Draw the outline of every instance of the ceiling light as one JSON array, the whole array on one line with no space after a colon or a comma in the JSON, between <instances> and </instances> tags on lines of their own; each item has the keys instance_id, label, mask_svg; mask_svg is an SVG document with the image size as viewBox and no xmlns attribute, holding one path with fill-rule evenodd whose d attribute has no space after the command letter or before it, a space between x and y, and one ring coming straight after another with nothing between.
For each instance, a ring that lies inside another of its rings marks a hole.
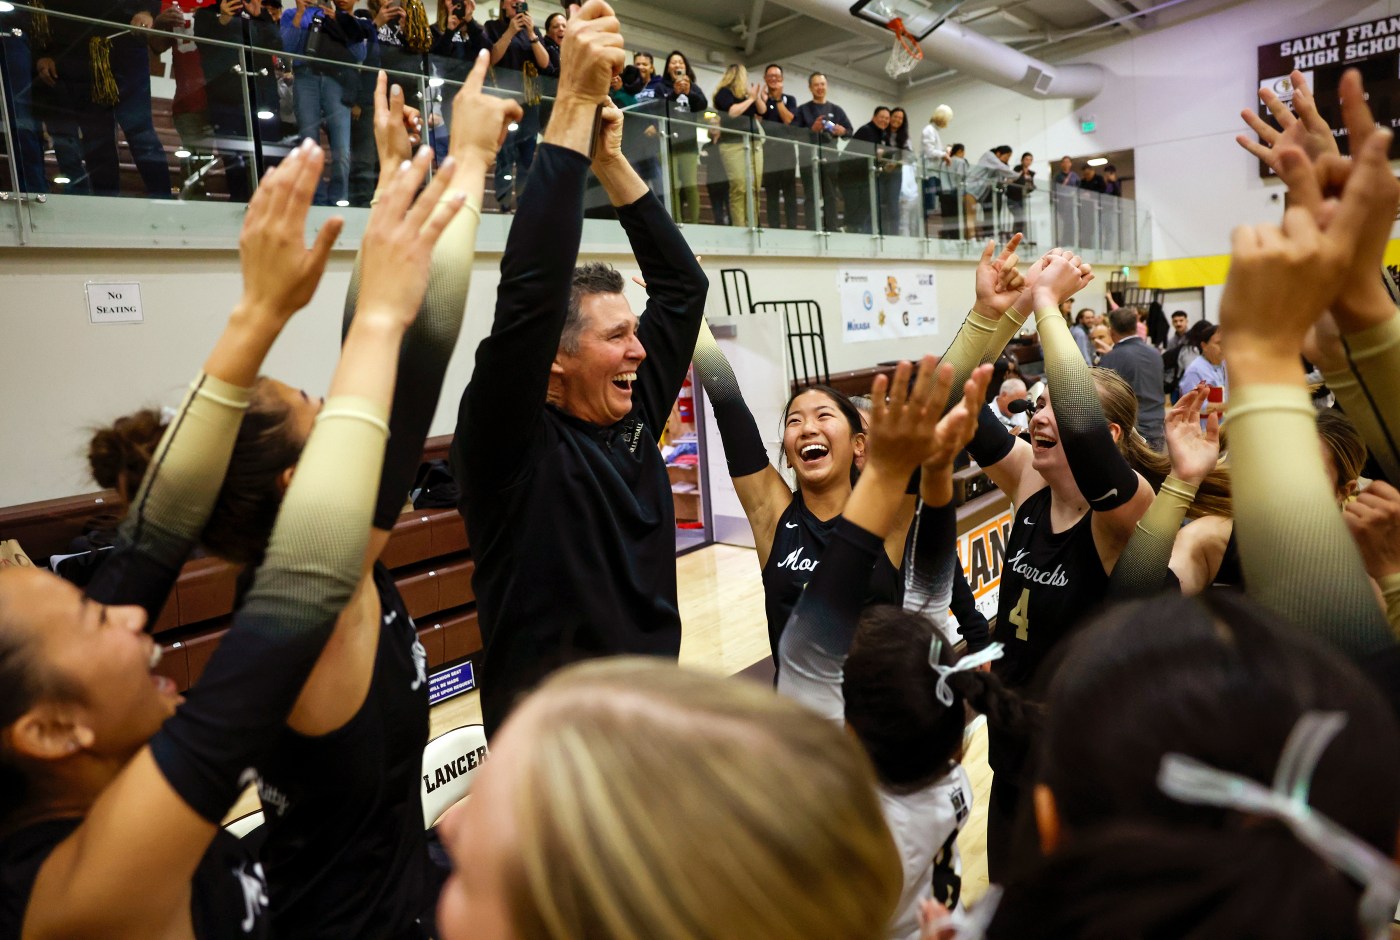
<instances>
[{"instance_id":1,"label":"ceiling light","mask_svg":"<svg viewBox=\"0 0 1400 940\"><path fill-rule=\"evenodd\" d=\"M335 205L338 207L348 207L351 203L345 199L341 199L336 201Z\"/></svg>"},{"instance_id":2,"label":"ceiling light","mask_svg":"<svg viewBox=\"0 0 1400 940\"><path fill-rule=\"evenodd\" d=\"M1105 157L1097 157L1087 161L1087 166L1094 167L1104 166L1108 164L1108 159Z\"/></svg>"},{"instance_id":3,"label":"ceiling light","mask_svg":"<svg viewBox=\"0 0 1400 940\"><path fill-rule=\"evenodd\" d=\"M68 185L71 181L69 177L63 176L58 176L54 178L53 182L58 185Z\"/></svg>"},{"instance_id":4,"label":"ceiling light","mask_svg":"<svg viewBox=\"0 0 1400 940\"><path fill-rule=\"evenodd\" d=\"M262 109L257 112L257 117L261 120L270 120L276 115L270 110L266 109Z\"/></svg>"},{"instance_id":5,"label":"ceiling light","mask_svg":"<svg viewBox=\"0 0 1400 940\"><path fill-rule=\"evenodd\" d=\"M179 149L174 152L175 156L180 159L186 159L192 156L191 152L185 149Z\"/></svg>"},{"instance_id":6,"label":"ceiling light","mask_svg":"<svg viewBox=\"0 0 1400 940\"><path fill-rule=\"evenodd\" d=\"M0 12L12 12L14 8L13 4L9 2L4 2L4 0L0 0Z\"/></svg>"}]
</instances>

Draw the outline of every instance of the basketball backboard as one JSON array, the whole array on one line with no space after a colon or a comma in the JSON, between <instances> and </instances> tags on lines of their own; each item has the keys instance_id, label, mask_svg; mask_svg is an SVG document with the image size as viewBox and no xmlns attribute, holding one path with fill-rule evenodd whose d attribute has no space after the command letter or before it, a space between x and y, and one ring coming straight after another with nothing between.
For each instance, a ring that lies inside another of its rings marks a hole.
<instances>
[{"instance_id":1,"label":"basketball backboard","mask_svg":"<svg viewBox=\"0 0 1400 940\"><path fill-rule=\"evenodd\" d=\"M904 30L916 41L921 41L946 20L957 9L967 0L856 0L849 10L856 17L884 28L895 18L902 20Z\"/></svg>"}]
</instances>

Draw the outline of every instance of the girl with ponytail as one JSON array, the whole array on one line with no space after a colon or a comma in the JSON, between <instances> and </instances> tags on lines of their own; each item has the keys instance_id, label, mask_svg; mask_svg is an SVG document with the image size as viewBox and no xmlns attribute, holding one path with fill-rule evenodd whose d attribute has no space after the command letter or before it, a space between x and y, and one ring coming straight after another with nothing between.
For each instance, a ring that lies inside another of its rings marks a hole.
<instances>
[{"instance_id":1,"label":"girl with ponytail","mask_svg":"<svg viewBox=\"0 0 1400 940\"><path fill-rule=\"evenodd\" d=\"M1268 937L1274 940L1381 937L1400 897L1400 874L1392 864L1400 815L1400 731L1379 693L1342 655L1233 592L1209 592L1197 598L1163 597L1114 608L1071 640L1050 689L1034 797L1035 817L1044 860L1007 888L988 936L1021 940L1138 937ZM1273 784L1276 795L1256 799Z\"/></svg>"},{"instance_id":2,"label":"girl with ponytail","mask_svg":"<svg viewBox=\"0 0 1400 940\"><path fill-rule=\"evenodd\" d=\"M892 382L875 379L867 459L860 478L832 532L828 547L780 640L779 693L794 698L853 731L868 753L876 772L880 802L904 865L903 891L887 936L901 939L919 937L921 902L932 898L949 907L957 906L959 888L955 838L970 812L972 793L966 774L954 764L961 752L966 720L965 703L986 714L990 722L1019 730L1026 717L1019 703L984 666L1001 653L998 644L958 660L932 621L919 613L886 607L861 608L873 566L897 523L908 479L921 466L922 529L942 534L936 541L951 556L955 542L955 512L952 506L952 461L973 435L992 368L982 365L964 385L962 401L938 420L952 388L953 370L925 357L911 390L909 362L898 365Z\"/></svg>"}]
</instances>

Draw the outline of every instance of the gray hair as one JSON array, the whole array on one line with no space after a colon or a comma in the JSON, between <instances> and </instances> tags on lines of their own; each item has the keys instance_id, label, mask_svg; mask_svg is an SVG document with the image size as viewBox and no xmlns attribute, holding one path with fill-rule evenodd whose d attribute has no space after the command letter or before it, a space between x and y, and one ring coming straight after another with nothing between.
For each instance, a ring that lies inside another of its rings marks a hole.
<instances>
[{"instance_id":1,"label":"gray hair","mask_svg":"<svg viewBox=\"0 0 1400 940\"><path fill-rule=\"evenodd\" d=\"M582 301L585 296L597 294L621 294L625 285L621 273L610 265L602 262L589 262L574 268L564 327L560 339L560 349L569 354L576 354L580 346L580 338L583 328Z\"/></svg>"},{"instance_id":2,"label":"gray hair","mask_svg":"<svg viewBox=\"0 0 1400 940\"><path fill-rule=\"evenodd\" d=\"M1026 384L1019 378L1008 378L1000 385L999 394L1004 395L1016 395L1025 396L1027 392Z\"/></svg>"}]
</instances>

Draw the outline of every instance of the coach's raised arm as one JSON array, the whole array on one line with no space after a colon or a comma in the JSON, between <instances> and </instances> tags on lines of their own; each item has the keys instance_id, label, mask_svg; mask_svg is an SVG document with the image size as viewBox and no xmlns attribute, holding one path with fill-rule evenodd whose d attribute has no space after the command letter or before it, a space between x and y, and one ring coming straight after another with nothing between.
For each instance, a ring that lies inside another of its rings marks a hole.
<instances>
[{"instance_id":1,"label":"coach's raised arm","mask_svg":"<svg viewBox=\"0 0 1400 940\"><path fill-rule=\"evenodd\" d=\"M672 495L657 441L685 375L701 321L708 281L666 211L621 154L622 113L607 103L606 88L625 62L618 22L604 0L591 0L567 26L557 104L507 240L492 332L478 347L472 380L462 398L452 455L476 564L474 583L485 653L481 678L483 713L488 732L498 726L516 697L551 670L572 660L623 653L677 656L679 648ZM616 207L648 286L645 315L636 317L623 294L623 276L605 264L575 266L582 229L583 187L590 165Z\"/></svg>"}]
</instances>

